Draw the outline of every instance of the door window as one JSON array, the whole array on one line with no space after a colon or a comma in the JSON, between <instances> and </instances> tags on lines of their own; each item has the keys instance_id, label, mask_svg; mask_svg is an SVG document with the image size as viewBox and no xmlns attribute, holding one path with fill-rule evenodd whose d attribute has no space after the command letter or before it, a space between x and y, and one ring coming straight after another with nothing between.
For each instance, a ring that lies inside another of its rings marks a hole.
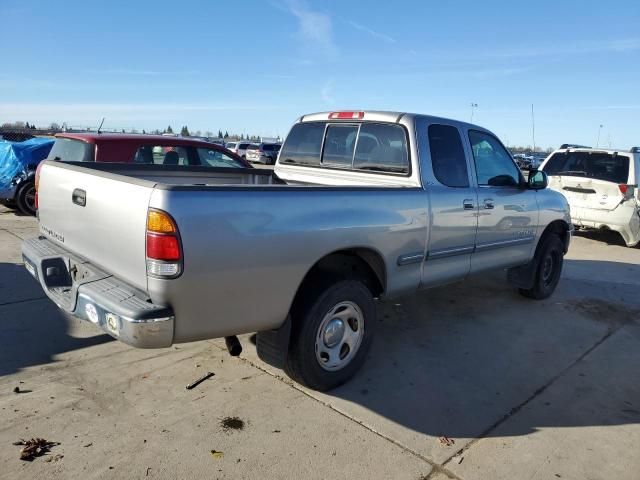
<instances>
[{"instance_id":1,"label":"door window","mask_svg":"<svg viewBox=\"0 0 640 480\"><path fill-rule=\"evenodd\" d=\"M475 162L478 185L483 186L518 186L520 183L520 171L506 150L495 137L486 133L474 130L469 130L469 137Z\"/></svg>"},{"instance_id":2,"label":"door window","mask_svg":"<svg viewBox=\"0 0 640 480\"><path fill-rule=\"evenodd\" d=\"M441 183L446 186L453 187L468 187L469 183L467 165L464 150L458 129L452 126L446 125L429 125L428 132L432 165L435 177Z\"/></svg>"},{"instance_id":3,"label":"door window","mask_svg":"<svg viewBox=\"0 0 640 480\"><path fill-rule=\"evenodd\" d=\"M220 167L242 168L246 168L245 166L235 159L228 155L220 151L206 148L198 148L197 150L201 165L205 166Z\"/></svg>"}]
</instances>

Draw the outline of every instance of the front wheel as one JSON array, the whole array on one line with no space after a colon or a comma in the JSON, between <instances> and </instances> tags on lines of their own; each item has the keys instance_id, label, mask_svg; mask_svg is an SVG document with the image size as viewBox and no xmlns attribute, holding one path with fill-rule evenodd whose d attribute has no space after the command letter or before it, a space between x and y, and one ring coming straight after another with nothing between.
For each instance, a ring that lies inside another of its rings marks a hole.
<instances>
[{"instance_id":1,"label":"front wheel","mask_svg":"<svg viewBox=\"0 0 640 480\"><path fill-rule=\"evenodd\" d=\"M362 282L355 280L344 280L331 285L316 295L308 297L294 314L293 327L285 369L288 375L297 382L315 390L324 391L334 388L350 379L359 369L364 362L373 338L376 321L375 305L372 294Z\"/></svg>"},{"instance_id":2,"label":"front wheel","mask_svg":"<svg viewBox=\"0 0 640 480\"><path fill-rule=\"evenodd\" d=\"M19 210L24 214L34 216L36 215L36 191L34 182L30 180L21 184L18 190L16 198L16 203Z\"/></svg>"},{"instance_id":3,"label":"front wheel","mask_svg":"<svg viewBox=\"0 0 640 480\"><path fill-rule=\"evenodd\" d=\"M535 274L533 287L529 289L519 289L519 292L526 297L539 300L547 298L552 295L556 288L561 276L563 264L564 246L558 235L548 235L540 241L541 243L534 259L535 265Z\"/></svg>"}]
</instances>

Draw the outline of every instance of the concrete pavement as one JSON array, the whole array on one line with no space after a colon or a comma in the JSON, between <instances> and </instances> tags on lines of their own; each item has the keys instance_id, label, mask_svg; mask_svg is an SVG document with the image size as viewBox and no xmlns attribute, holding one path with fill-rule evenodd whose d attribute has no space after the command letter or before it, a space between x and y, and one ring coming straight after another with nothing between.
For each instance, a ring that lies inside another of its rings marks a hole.
<instances>
[{"instance_id":1,"label":"concrete pavement","mask_svg":"<svg viewBox=\"0 0 640 480\"><path fill-rule=\"evenodd\" d=\"M364 369L348 384L323 395L292 384L281 372L259 361L248 336L243 339L244 353L240 360L227 356L220 341L197 342L154 351L135 350L112 340L90 326L64 315L48 300L20 264L19 240L36 232L35 220L1 209L0 220L0 478L325 478L584 479L640 479L640 348L640 250L617 245L615 238L580 234L574 240L557 294L545 301L535 302L522 298L507 285L502 272L427 291L380 306L377 338ZM65 456L57 461L20 462L14 441L36 435L60 443L51 453ZM209 370L216 375L189 392L183 386ZM447 437L455 442L447 446L438 438ZM15 385L28 393L13 394Z\"/></svg>"}]
</instances>

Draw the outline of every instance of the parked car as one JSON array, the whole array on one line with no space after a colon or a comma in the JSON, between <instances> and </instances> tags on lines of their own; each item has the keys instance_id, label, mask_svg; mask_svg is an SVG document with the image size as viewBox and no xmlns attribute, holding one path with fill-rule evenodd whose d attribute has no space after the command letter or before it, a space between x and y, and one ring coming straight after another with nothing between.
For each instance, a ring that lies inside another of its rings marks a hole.
<instances>
[{"instance_id":1,"label":"parked car","mask_svg":"<svg viewBox=\"0 0 640 480\"><path fill-rule=\"evenodd\" d=\"M163 135L115 134L97 133L62 133L56 135L54 144L48 158L56 160L79 162L106 162L146 164L161 164L167 166L192 166L246 168L253 168L248 162L223 147L206 141L183 137Z\"/></svg>"},{"instance_id":2,"label":"parked car","mask_svg":"<svg viewBox=\"0 0 640 480\"><path fill-rule=\"evenodd\" d=\"M147 349L224 336L231 353L238 353L237 333L257 332L257 352L263 360L282 367L296 381L322 391L346 382L364 362L376 329L376 303L424 288L440 285L490 270L507 269L510 282L527 298L547 299L557 287L572 233L567 201L562 195L547 188L546 173L537 171L526 180L501 142L487 129L458 121L407 113L366 111L320 113L303 116L294 124L281 150L274 172L263 169L195 171L180 176L142 164L134 170L115 164L43 162L39 170L40 236L23 242L24 265L59 307L130 345Z\"/></svg>"},{"instance_id":3,"label":"parked car","mask_svg":"<svg viewBox=\"0 0 640 480\"><path fill-rule=\"evenodd\" d=\"M238 142L227 142L226 148L236 154L242 158L246 158L246 149L253 143L246 141L240 141Z\"/></svg>"},{"instance_id":4,"label":"parked car","mask_svg":"<svg viewBox=\"0 0 640 480\"><path fill-rule=\"evenodd\" d=\"M564 146L553 152L540 168L550 177L550 188L563 194L568 200L571 210L571 221L577 228L612 230L619 232L627 246L634 247L640 243L640 193L638 186L640 179L640 148L635 147L630 151Z\"/></svg>"},{"instance_id":5,"label":"parked car","mask_svg":"<svg viewBox=\"0 0 640 480\"><path fill-rule=\"evenodd\" d=\"M36 137L22 142L10 142L0 141L0 204L10 208L16 208L26 215L35 215L35 174L38 164L48 156L54 142L52 138L40 138Z\"/></svg>"},{"instance_id":6,"label":"parked car","mask_svg":"<svg viewBox=\"0 0 640 480\"><path fill-rule=\"evenodd\" d=\"M264 142L257 145L257 148L251 148L247 149L246 158L249 162L255 162L270 165L275 165L278 153L281 147L281 145L277 143L266 143Z\"/></svg>"}]
</instances>

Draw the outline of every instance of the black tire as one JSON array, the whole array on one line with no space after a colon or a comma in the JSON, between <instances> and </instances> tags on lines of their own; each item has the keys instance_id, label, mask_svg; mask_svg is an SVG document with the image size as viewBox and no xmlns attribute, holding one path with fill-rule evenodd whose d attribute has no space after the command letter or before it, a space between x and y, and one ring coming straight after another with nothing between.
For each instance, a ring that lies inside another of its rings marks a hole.
<instances>
[{"instance_id":1,"label":"black tire","mask_svg":"<svg viewBox=\"0 0 640 480\"><path fill-rule=\"evenodd\" d=\"M23 214L27 215L36 216L35 199L35 185L32 180L28 180L20 185L16 197L16 203L18 208Z\"/></svg>"},{"instance_id":2,"label":"black tire","mask_svg":"<svg viewBox=\"0 0 640 480\"><path fill-rule=\"evenodd\" d=\"M285 367L286 373L295 381L314 390L325 391L337 387L351 378L361 367L365 360L375 332L376 318L376 307L371 292L362 282L355 280L343 280L332 284L323 289L315 290L316 294L306 296L292 314L293 325ZM319 335L319 330L325 317L342 302L350 302L358 307L362 316L362 335L359 346L350 360L337 370L330 371L321 366L316 350L316 339ZM315 281L314 288L318 288Z\"/></svg>"},{"instance_id":3,"label":"black tire","mask_svg":"<svg viewBox=\"0 0 640 480\"><path fill-rule=\"evenodd\" d=\"M558 235L550 234L542 238L533 262L536 262L535 269L534 284L531 289L519 289L519 291L524 297L540 300L545 299L551 296L555 290L560 279L563 265L564 246Z\"/></svg>"}]
</instances>

